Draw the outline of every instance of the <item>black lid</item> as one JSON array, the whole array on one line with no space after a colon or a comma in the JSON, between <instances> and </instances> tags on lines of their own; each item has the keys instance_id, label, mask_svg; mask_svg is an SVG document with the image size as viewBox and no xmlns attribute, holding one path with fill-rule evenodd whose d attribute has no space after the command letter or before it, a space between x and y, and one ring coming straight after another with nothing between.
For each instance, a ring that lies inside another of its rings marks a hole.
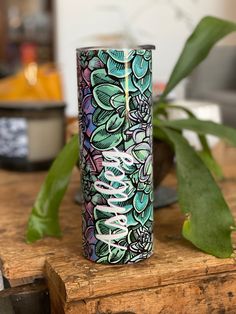
<instances>
[{"instance_id":1,"label":"black lid","mask_svg":"<svg viewBox=\"0 0 236 314\"><path fill-rule=\"evenodd\" d=\"M31 100L27 101L0 101L0 110L5 109L3 110L26 111L40 111L47 110L60 109L64 109L66 105L65 102L61 101L38 101Z\"/></svg>"}]
</instances>

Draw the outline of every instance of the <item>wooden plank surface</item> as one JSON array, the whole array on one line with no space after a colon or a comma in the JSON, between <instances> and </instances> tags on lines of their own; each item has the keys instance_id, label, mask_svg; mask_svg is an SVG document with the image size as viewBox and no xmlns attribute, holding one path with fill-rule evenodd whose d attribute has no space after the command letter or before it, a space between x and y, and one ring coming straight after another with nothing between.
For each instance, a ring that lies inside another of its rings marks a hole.
<instances>
[{"instance_id":1,"label":"wooden plank surface","mask_svg":"<svg viewBox=\"0 0 236 314\"><path fill-rule=\"evenodd\" d=\"M213 276L191 281L187 283L179 283L140 290L119 294L111 295L106 297L86 300L78 302L67 303L63 310L58 311L58 306L54 309L54 313L83 314L88 314L92 313L101 314L118 314L156 314L160 313L165 314L202 314L206 313L210 314L215 313L219 314L224 313L236 313L235 297L234 296L236 275L230 275L220 274Z\"/></svg>"},{"instance_id":2,"label":"wooden plank surface","mask_svg":"<svg viewBox=\"0 0 236 314\"><path fill-rule=\"evenodd\" d=\"M24 233L29 212L39 188L46 173L22 174L4 171L0 171L0 212L1 218L0 235L0 256L2 273L9 281L12 286L19 286L23 284L33 282L35 278L46 276L51 293L53 309L55 313L124 313L159 313L189 313L188 309L192 309L191 313L195 313L194 307L202 309L202 313L220 313L219 308L227 312L236 313L236 264L234 259L218 259L201 252L181 237L181 226L184 218L176 205L155 212L155 251L152 257L145 261L134 265L120 266L98 265L84 259L81 253L81 228L80 207L73 203L73 199L79 184L79 175L75 169L71 184L62 205L60 218L64 236L60 239L46 239L32 245L25 244ZM224 171L227 177L221 185L226 198L236 215L236 149L227 149L227 153L220 155L224 162ZM175 179L171 175L167 180L169 185L175 185ZM182 305L177 304L181 299ZM180 312L181 307L186 310ZM234 234L234 243L236 239Z\"/></svg>"},{"instance_id":3,"label":"wooden plank surface","mask_svg":"<svg viewBox=\"0 0 236 314\"><path fill-rule=\"evenodd\" d=\"M134 313L138 314L163 313L236 313L236 264L235 259L218 259L212 256L202 253L181 237L181 229L183 218L177 205L169 207L155 212L155 251L151 258L143 262L133 265L119 266L99 265L85 260L79 252L73 252L67 256L59 255L46 259L46 273L52 298L52 308L54 313L66 313L70 314L83 313ZM235 150L229 149L225 152L219 149L218 154L219 159L224 161L224 172L227 177L221 185L225 196L236 217L236 170L235 163L236 159ZM173 176L167 182L174 184ZM236 238L234 233L234 243L236 243Z\"/></svg>"},{"instance_id":4,"label":"wooden plank surface","mask_svg":"<svg viewBox=\"0 0 236 314\"><path fill-rule=\"evenodd\" d=\"M155 233L155 251L152 257L143 262L134 265L118 266L100 265L87 261L82 257L80 252L76 251L67 256L62 255L55 257L49 257L46 262L46 272L53 289L57 290L62 303L66 303L84 300L97 299L119 294L148 289L155 287L164 287L169 285L182 284L186 283L187 287L192 282L204 280L211 276L215 277L218 274L224 274L227 276L236 275L236 265L234 259L218 259L206 254L202 253L181 237L181 227L183 219L177 206L171 206L170 208L160 210L155 212L155 220L156 224ZM236 213L236 199L235 190L236 184L224 183L225 193ZM236 306L236 280L234 283L234 300Z\"/></svg>"},{"instance_id":5,"label":"wooden plank surface","mask_svg":"<svg viewBox=\"0 0 236 314\"><path fill-rule=\"evenodd\" d=\"M45 173L33 173L27 174L4 171L0 171L0 213L1 217L0 234L0 267L4 276L8 279L12 287L19 286L28 283L33 282L35 278L39 278L43 277L43 269L46 258L62 251L67 255L70 251L71 246L79 250L78 242L81 237L80 232L80 219L76 218L80 216L80 209L73 201L75 193L79 183L79 172L75 170L74 176L64 200L61 211L60 216L63 232L65 236L61 239L46 239L32 245L25 244L25 231L29 214L34 201L45 176Z\"/></svg>"}]
</instances>

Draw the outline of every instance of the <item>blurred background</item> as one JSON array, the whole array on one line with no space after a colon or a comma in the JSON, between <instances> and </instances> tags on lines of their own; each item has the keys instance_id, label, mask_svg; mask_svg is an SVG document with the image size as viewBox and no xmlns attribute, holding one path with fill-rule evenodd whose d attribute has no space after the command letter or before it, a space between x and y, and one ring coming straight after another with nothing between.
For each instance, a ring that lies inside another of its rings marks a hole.
<instances>
[{"instance_id":1,"label":"blurred background","mask_svg":"<svg viewBox=\"0 0 236 314\"><path fill-rule=\"evenodd\" d=\"M75 48L82 46L109 43L113 40L132 41L136 44L150 43L155 44L157 48L154 54L153 71L155 87L161 89L166 82L187 37L201 18L206 15L213 15L227 19L236 20L236 5L235 0L146 0L120 0L119 2L111 0L93 0L87 1L78 0L58 1L48 0L1 0L0 5L0 77L15 73L23 67L28 61L35 61L40 64L53 61L61 73L63 94L67 104L67 115L77 115ZM182 99L185 95L185 83L178 87L175 96ZM236 42L235 36L230 36L219 45L228 45L235 46Z\"/></svg>"},{"instance_id":2,"label":"blurred background","mask_svg":"<svg viewBox=\"0 0 236 314\"><path fill-rule=\"evenodd\" d=\"M41 63L55 60L54 59L54 53L55 49L54 44L54 30L53 19L54 11L52 1L47 1L35 0L31 1L23 0L3 0L0 4L0 25L1 29L0 36L0 46L1 76L2 76L14 73L20 69L25 61L23 56L30 54L32 59Z\"/></svg>"},{"instance_id":3,"label":"blurred background","mask_svg":"<svg viewBox=\"0 0 236 314\"><path fill-rule=\"evenodd\" d=\"M187 38L201 18L207 15L212 15L226 19L236 21L236 0L122 0L118 2L113 0L92 0L88 1L76 0L1 0L0 5L0 108L3 101L26 101L60 102L66 105L66 117L77 117L77 93L75 49L82 46L103 45L112 45L118 42L122 45L152 44L156 45L153 58L153 82L155 95L161 94L177 59ZM232 35L220 42L207 59L190 77L182 82L170 96L178 103L180 99L182 105L191 106L193 99L198 101L193 103L193 108L201 107L204 102L211 103L221 110L220 117L218 110L215 115L210 111L207 117L211 116L217 121L223 119L224 123L236 127L236 36ZM204 116L204 111L200 116Z\"/></svg>"}]
</instances>

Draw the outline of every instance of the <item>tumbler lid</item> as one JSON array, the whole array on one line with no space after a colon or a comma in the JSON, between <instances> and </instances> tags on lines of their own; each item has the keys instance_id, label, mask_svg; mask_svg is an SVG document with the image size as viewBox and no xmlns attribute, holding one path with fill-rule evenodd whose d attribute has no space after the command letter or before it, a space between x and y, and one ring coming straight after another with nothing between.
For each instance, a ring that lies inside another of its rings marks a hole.
<instances>
[{"instance_id":1,"label":"tumbler lid","mask_svg":"<svg viewBox=\"0 0 236 314\"><path fill-rule=\"evenodd\" d=\"M156 49L155 45L146 44L144 45L139 45L135 47L131 46L124 47L118 46L111 47L109 46L91 46L78 48L76 49L77 51L90 50L98 50L119 49L123 50L123 49L140 50L138 49L150 50L154 50Z\"/></svg>"}]
</instances>

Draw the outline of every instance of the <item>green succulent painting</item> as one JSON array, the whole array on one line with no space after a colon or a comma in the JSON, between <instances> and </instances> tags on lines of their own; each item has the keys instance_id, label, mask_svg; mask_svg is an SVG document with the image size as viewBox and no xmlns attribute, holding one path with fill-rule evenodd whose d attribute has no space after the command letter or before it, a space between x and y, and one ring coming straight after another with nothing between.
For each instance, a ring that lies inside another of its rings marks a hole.
<instances>
[{"instance_id":1,"label":"green succulent painting","mask_svg":"<svg viewBox=\"0 0 236 314\"><path fill-rule=\"evenodd\" d=\"M153 219L152 154L152 109L151 86L151 51L142 49L113 49L103 50L95 49L92 55L87 51L79 51L78 55L80 84L79 83L81 110L80 120L81 126L81 165L83 193L87 199L86 194L99 193L100 197L91 201L84 200L83 245L85 256L94 261L101 263L129 263L139 261L151 255L152 251L152 223ZM135 246L130 241L131 230L142 230L143 227L149 233L149 237L144 237L143 241L147 238L148 243L143 242L144 251L131 249ZM111 159L113 149L113 163L117 166L104 166ZM124 153L131 158L132 164L124 162ZM93 207L90 220L86 224L88 211ZM120 216L111 209L115 206L119 208ZM107 160L105 152L110 152ZM96 188L98 181L102 187ZM113 197L106 189L112 192ZM98 169L101 162L103 166ZM94 168L91 164L98 165ZM84 171L89 167L89 172ZM93 68L89 67L92 62ZM88 237L89 232L93 235ZM108 240L110 234L110 243Z\"/></svg>"}]
</instances>

